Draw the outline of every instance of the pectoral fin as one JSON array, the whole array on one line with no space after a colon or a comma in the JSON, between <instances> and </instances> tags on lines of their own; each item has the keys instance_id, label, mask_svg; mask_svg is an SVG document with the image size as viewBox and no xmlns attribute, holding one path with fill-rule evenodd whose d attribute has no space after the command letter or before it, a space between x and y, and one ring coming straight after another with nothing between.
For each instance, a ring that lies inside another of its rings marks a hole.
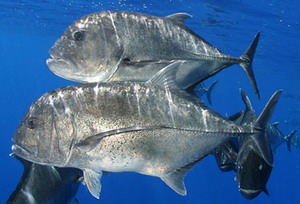
<instances>
[{"instance_id":1,"label":"pectoral fin","mask_svg":"<svg viewBox=\"0 0 300 204\"><path fill-rule=\"evenodd\" d=\"M110 136L112 136L123 133L135 131L140 131L154 129L165 128L167 127L155 126L151 126L145 127L139 126L136 126L132 127L128 127L111 130L94 135L86 138L76 143L75 146L77 148L81 151L83 152L87 152L93 150L99 143L103 138Z\"/></svg>"},{"instance_id":2,"label":"pectoral fin","mask_svg":"<svg viewBox=\"0 0 300 204\"><path fill-rule=\"evenodd\" d=\"M89 191L92 195L98 199L99 199L101 190L101 185L100 180L102 176L102 172L96 172L92 170L88 169L84 169L83 171L84 179L84 183L87 187Z\"/></svg>"}]
</instances>

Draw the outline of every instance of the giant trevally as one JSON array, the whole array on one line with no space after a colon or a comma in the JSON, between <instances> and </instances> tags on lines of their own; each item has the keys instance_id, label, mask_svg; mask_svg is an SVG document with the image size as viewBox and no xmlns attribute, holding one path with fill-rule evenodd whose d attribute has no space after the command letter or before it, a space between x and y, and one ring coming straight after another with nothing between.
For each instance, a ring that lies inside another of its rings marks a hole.
<instances>
[{"instance_id":1,"label":"giant trevally","mask_svg":"<svg viewBox=\"0 0 300 204\"><path fill-rule=\"evenodd\" d=\"M264 146L264 150L269 153L269 158L273 158L273 153L277 147L285 141L284 136L274 124L267 124L265 134L264 136L256 139L250 136L244 136L237 138L237 141L228 141L216 149L215 157L219 167L224 172L224 164L228 165L232 169L226 168L227 169L237 171L237 181L239 190L244 197L248 199L252 199L259 195L263 190L268 196L268 192L266 188L266 184L271 174L273 163L267 162L263 155L264 155L258 147L259 142L260 146ZM245 92L241 91L242 98L246 108L242 111L228 118L239 125L249 125L256 121L257 117L249 99ZM239 150L232 148L232 145L237 146ZM291 138L294 132L288 137ZM227 150L231 147L230 151Z\"/></svg>"},{"instance_id":2,"label":"giant trevally","mask_svg":"<svg viewBox=\"0 0 300 204\"><path fill-rule=\"evenodd\" d=\"M280 91L276 92L256 122L250 126L239 126L214 112L203 105L199 99L177 88L174 80L180 62L176 62L161 70L147 82L110 82L79 84L55 90L47 93L42 96L31 105L14 135L12 149L18 156L38 164L78 168L83 170L84 181L92 195L98 198L101 190L100 178L103 171L119 172L130 171L161 178L167 185L181 195L186 195L186 190L183 181L186 172L216 147L230 138L245 135L263 135L265 125L269 119L280 94Z\"/></svg>"},{"instance_id":3,"label":"giant trevally","mask_svg":"<svg viewBox=\"0 0 300 204\"><path fill-rule=\"evenodd\" d=\"M41 203L45 204L66 203L76 203L75 195L77 193L82 175L82 171L78 169L72 168L61 168L50 166L46 166L33 163L23 159L13 154L19 161L21 161L24 167L24 172L20 181L17 186L15 190L8 199L7 204L36 204Z\"/></svg>"},{"instance_id":4,"label":"giant trevally","mask_svg":"<svg viewBox=\"0 0 300 204\"><path fill-rule=\"evenodd\" d=\"M81 82L118 81L147 81L156 73L167 65L179 60L185 60L184 65L179 68L177 75L176 81L179 87L185 89L214 75L223 69L237 63L245 70L255 92L259 97L259 93L252 68L252 62L259 39L260 34L258 32L253 41L243 55L237 58L225 54L202 38L185 26L183 22L192 16L185 13L178 13L164 17L158 17L140 13L120 11L105 11L88 15L81 18L70 25L52 47L49 52L51 58L47 60L48 68L57 75L66 79Z\"/></svg>"}]
</instances>

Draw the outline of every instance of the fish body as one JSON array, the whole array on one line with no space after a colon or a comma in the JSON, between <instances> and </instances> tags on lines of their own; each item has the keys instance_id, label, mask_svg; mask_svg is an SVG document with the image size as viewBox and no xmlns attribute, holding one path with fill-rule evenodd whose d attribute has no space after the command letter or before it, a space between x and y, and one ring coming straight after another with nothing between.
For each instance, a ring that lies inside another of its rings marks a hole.
<instances>
[{"instance_id":1,"label":"fish body","mask_svg":"<svg viewBox=\"0 0 300 204\"><path fill-rule=\"evenodd\" d=\"M176 61L185 60L185 63L179 68L176 79L178 86L185 89L214 75L223 69L234 64L239 64L245 70L256 93L259 96L258 90L252 68L252 62L259 38L259 32L255 37L252 43L243 55L238 58L232 57L223 53L185 26L182 22L192 16L185 13L179 13L164 17L158 17L140 13L120 11L106 11L90 14L79 19L69 26L62 35L55 43L49 51L51 58L46 61L50 70L60 77L79 82L120 81L147 81L159 71L166 66Z\"/></svg>"},{"instance_id":2,"label":"fish body","mask_svg":"<svg viewBox=\"0 0 300 204\"><path fill-rule=\"evenodd\" d=\"M228 166L237 172L237 179L239 191L247 199L252 199L259 195L261 192L265 192L268 196L266 185L271 173L273 166L273 153L270 138L278 138L279 130L270 124L267 124L265 130L265 135L259 138L255 136L247 135L229 141L220 146L214 153L217 162L220 169L223 171L222 166L218 161L222 161L226 164L235 164L237 167ZM254 124L258 117L253 109L250 101L247 95L242 90L241 93L246 109L228 118L239 125L249 125ZM237 150L228 151L227 149L233 145L231 144L237 144ZM223 156L224 160L220 160Z\"/></svg>"},{"instance_id":3,"label":"fish body","mask_svg":"<svg viewBox=\"0 0 300 204\"><path fill-rule=\"evenodd\" d=\"M260 135L261 131L251 126L239 126L214 112L203 105L200 100L175 87L174 80L179 63L174 63L162 70L146 83L136 82L120 82L80 84L52 91L45 94L32 104L17 130L14 137L13 151L19 156L36 163L64 167L72 167L82 169L84 173L84 182L95 197L99 197L101 186L99 180L103 171L119 172L128 171L159 177L176 192L182 195L186 194L183 178L186 172L210 152L218 146L230 138L248 134L253 135ZM262 127L269 118L273 105L276 104L279 94L277 92L270 107L266 109L257 124Z\"/></svg>"},{"instance_id":4,"label":"fish body","mask_svg":"<svg viewBox=\"0 0 300 204\"><path fill-rule=\"evenodd\" d=\"M43 203L47 204L56 203L75 203L75 196L78 190L80 184L79 179L82 175L82 171L78 169L72 168L61 168L50 166L45 166L33 163L30 162L14 155L17 159L21 161L24 167L24 172L20 181L17 186L15 190L11 195L6 204L34 204Z\"/></svg>"}]
</instances>

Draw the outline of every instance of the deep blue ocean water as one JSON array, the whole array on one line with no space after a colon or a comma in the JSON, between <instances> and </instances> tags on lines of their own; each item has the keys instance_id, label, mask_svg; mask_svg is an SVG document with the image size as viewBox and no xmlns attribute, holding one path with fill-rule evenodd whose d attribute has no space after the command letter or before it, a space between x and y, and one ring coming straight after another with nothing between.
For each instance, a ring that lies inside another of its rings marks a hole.
<instances>
[{"instance_id":1,"label":"deep blue ocean water","mask_svg":"<svg viewBox=\"0 0 300 204\"><path fill-rule=\"evenodd\" d=\"M220 80L212 94L213 105L212 109L225 116L229 116L245 108L239 96L239 88L244 89L249 96L257 113L261 112L269 97L278 89L283 89L284 93L277 106L271 120L281 122L280 128L284 134L288 134L294 129L300 130L300 119L300 22L299 1L293 0L255 0L251 1L237 0L188 0L166 0L144 1L140 0L92 1L73 0L33 1L26 0L20 1L0 0L0 24L1 28L0 37L0 100L0 172L2 183L0 187L0 203L5 203L9 196L15 188L23 172L23 168L20 162L8 156L11 152L11 139L16 128L31 103L45 92L75 83L58 77L48 70L45 61L48 57L48 50L68 25L81 16L94 12L106 10L120 10L135 11L159 16L163 16L178 12L185 12L194 16L187 20L185 24L209 42L226 53L237 57L241 55L247 47L257 31L261 31L261 37L254 61L253 67L261 94L261 101L256 98L244 73L239 66L232 66L206 81L207 86L214 80ZM245 200L238 191L234 173L221 173L216 166L214 158L210 156L200 163L188 173L185 179L188 195L183 197L175 193L158 178L132 173L113 173L102 178L102 190L100 200L93 198L83 185L80 189L77 196L80 203L182 203L186 204L195 203L299 203L300 161L300 148L292 147L292 151L288 152L286 146L282 145L276 151L274 168L267 186L271 197L261 194L252 201Z\"/></svg>"}]
</instances>

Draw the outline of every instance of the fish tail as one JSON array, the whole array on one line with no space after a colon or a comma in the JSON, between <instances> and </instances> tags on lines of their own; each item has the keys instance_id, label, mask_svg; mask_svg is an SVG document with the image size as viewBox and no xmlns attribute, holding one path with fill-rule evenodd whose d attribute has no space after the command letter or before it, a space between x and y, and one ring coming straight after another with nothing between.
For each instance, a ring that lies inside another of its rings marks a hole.
<instances>
[{"instance_id":1,"label":"fish tail","mask_svg":"<svg viewBox=\"0 0 300 204\"><path fill-rule=\"evenodd\" d=\"M290 153L291 150L291 143L292 139L295 135L297 131L295 130L293 130L290 134L284 137L284 139L285 139L287 144L287 148Z\"/></svg>"},{"instance_id":2,"label":"fish tail","mask_svg":"<svg viewBox=\"0 0 300 204\"><path fill-rule=\"evenodd\" d=\"M252 64L254 56L258 43L260 36L260 32L258 32L255 36L253 40L247 49L244 53L240 58L241 60L240 65L244 70L246 72L247 76L250 81L251 85L254 90L254 91L258 98L260 98L259 90L258 89L257 84L252 67Z\"/></svg>"},{"instance_id":3,"label":"fish tail","mask_svg":"<svg viewBox=\"0 0 300 204\"><path fill-rule=\"evenodd\" d=\"M253 129L258 132L251 136L252 138L255 142L264 159L268 164L268 165L273 166L273 155L268 139L267 135L265 133L265 128L268 122L271 117L280 96L282 92L282 90L277 90L272 96L255 122Z\"/></svg>"},{"instance_id":4,"label":"fish tail","mask_svg":"<svg viewBox=\"0 0 300 204\"><path fill-rule=\"evenodd\" d=\"M218 81L217 80L213 82L207 89L206 94L209 104L212 105L211 94L212 91Z\"/></svg>"}]
</instances>

